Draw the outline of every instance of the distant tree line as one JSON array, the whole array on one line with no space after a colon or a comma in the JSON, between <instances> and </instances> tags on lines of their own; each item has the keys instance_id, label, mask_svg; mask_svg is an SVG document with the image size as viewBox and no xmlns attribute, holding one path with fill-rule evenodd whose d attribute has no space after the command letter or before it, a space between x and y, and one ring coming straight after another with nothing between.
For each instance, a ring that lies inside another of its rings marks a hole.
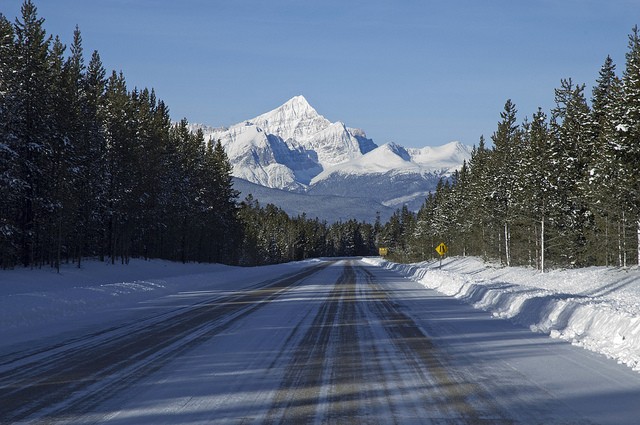
<instances>
[{"instance_id":1,"label":"distant tree line","mask_svg":"<svg viewBox=\"0 0 640 425\"><path fill-rule=\"evenodd\" d=\"M414 261L438 256L433 247L444 241L453 255L475 255L490 259L500 259L503 264L532 266L543 270L548 267L577 267L593 265L629 266L638 263L640 251L640 38L637 25L630 35L625 69L621 77L617 75L611 58L607 57L600 72L589 103L585 96L585 84L576 84L570 79L562 80L559 88L555 90L555 106L548 115L540 109L518 125L515 105L508 99L492 138L493 147L487 148L482 137L471 158L449 181L442 181L416 214L403 210L396 213L385 227L387 238L385 242L393 248L395 258L405 261Z\"/></svg>"},{"instance_id":2,"label":"distant tree line","mask_svg":"<svg viewBox=\"0 0 640 425\"><path fill-rule=\"evenodd\" d=\"M305 214L295 217L290 217L281 209L270 203L263 207L250 194L240 205L239 217L244 229L244 236L241 250L240 263L249 265L266 264L320 257L353 256L365 256L377 254L377 235L382 231L379 221L374 225L352 219L345 222L337 222L330 225L317 219L308 219Z\"/></svg>"}]
</instances>

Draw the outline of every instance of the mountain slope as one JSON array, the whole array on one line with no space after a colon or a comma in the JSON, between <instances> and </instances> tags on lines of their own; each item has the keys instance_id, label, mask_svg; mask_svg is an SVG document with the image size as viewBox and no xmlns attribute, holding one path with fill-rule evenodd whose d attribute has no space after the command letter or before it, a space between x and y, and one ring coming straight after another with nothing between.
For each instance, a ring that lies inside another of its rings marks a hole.
<instances>
[{"instance_id":1,"label":"mountain slope","mask_svg":"<svg viewBox=\"0 0 640 425\"><path fill-rule=\"evenodd\" d=\"M306 214L308 218L314 218L331 223L353 219L373 223L378 213L383 222L388 220L393 213L394 209L367 198L357 197L344 197L331 194L323 195L314 195L294 192L266 187L238 178L234 178L234 189L240 191L240 200L244 199L249 195L258 200L263 206L269 203L273 204L281 208L291 216Z\"/></svg>"}]
</instances>

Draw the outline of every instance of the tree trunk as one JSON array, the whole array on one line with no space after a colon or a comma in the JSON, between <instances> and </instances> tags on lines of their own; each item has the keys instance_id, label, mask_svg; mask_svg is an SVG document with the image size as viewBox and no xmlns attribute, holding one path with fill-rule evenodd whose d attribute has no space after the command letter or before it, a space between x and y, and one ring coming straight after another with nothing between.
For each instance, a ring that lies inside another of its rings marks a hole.
<instances>
[{"instance_id":1,"label":"tree trunk","mask_svg":"<svg viewBox=\"0 0 640 425\"><path fill-rule=\"evenodd\" d=\"M624 212L623 213L622 233L622 237L623 261L623 267L627 267L627 249L626 224L626 216Z\"/></svg>"},{"instance_id":2,"label":"tree trunk","mask_svg":"<svg viewBox=\"0 0 640 425\"><path fill-rule=\"evenodd\" d=\"M57 230L56 256L55 261L55 265L58 275L60 272L61 255L62 239L62 211L59 211L58 215Z\"/></svg>"},{"instance_id":3,"label":"tree trunk","mask_svg":"<svg viewBox=\"0 0 640 425\"><path fill-rule=\"evenodd\" d=\"M545 255L545 218L543 213L541 220L540 242L540 265L541 273L544 273L545 269L544 267Z\"/></svg>"},{"instance_id":4,"label":"tree trunk","mask_svg":"<svg viewBox=\"0 0 640 425\"><path fill-rule=\"evenodd\" d=\"M640 266L640 216L637 220L637 261L637 265Z\"/></svg>"},{"instance_id":5,"label":"tree trunk","mask_svg":"<svg viewBox=\"0 0 640 425\"><path fill-rule=\"evenodd\" d=\"M605 260L605 266L609 267L609 258L610 254L609 249L609 216L607 215L605 219L605 245L606 249L605 251L606 255Z\"/></svg>"},{"instance_id":6,"label":"tree trunk","mask_svg":"<svg viewBox=\"0 0 640 425\"><path fill-rule=\"evenodd\" d=\"M508 223L505 222L504 227L505 249L505 253L506 265L509 267L511 264L511 260L510 255L511 257L510 248L510 237Z\"/></svg>"},{"instance_id":7,"label":"tree trunk","mask_svg":"<svg viewBox=\"0 0 640 425\"><path fill-rule=\"evenodd\" d=\"M541 265L540 246L541 238L539 235L539 230L536 224L533 228L534 234L534 250L535 266L537 270L541 270Z\"/></svg>"},{"instance_id":8,"label":"tree trunk","mask_svg":"<svg viewBox=\"0 0 640 425\"><path fill-rule=\"evenodd\" d=\"M624 225L623 226L624 216L624 211L623 214L622 218L618 220L618 267L622 267L623 265L623 244L622 237Z\"/></svg>"}]
</instances>

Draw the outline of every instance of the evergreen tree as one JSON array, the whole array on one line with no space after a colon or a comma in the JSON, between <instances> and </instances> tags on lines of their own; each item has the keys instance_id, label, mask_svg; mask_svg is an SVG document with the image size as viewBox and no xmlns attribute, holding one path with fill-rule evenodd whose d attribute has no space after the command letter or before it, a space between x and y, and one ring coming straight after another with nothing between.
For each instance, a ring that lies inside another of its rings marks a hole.
<instances>
[{"instance_id":1,"label":"evergreen tree","mask_svg":"<svg viewBox=\"0 0 640 425\"><path fill-rule=\"evenodd\" d=\"M554 183L558 204L554 206L555 222L562 236L557 245L557 255L565 258L565 262L573 266L580 266L590 262L585 236L591 224L592 216L584 200L584 191L590 152L589 148L592 144L593 137L590 111L584 96L584 85L574 85L571 79L561 80L561 87L555 91L556 107L552 110L551 131L553 153L551 160L556 170Z\"/></svg>"},{"instance_id":2,"label":"evergreen tree","mask_svg":"<svg viewBox=\"0 0 640 425\"><path fill-rule=\"evenodd\" d=\"M380 240L383 247L384 246L390 248L391 251L397 251L402 250L402 222L399 211L395 211L383 228Z\"/></svg>"},{"instance_id":3,"label":"evergreen tree","mask_svg":"<svg viewBox=\"0 0 640 425\"><path fill-rule=\"evenodd\" d=\"M136 142L136 131L134 127L132 102L127 89L124 75L114 71L108 80L106 86L102 111L102 119L105 139L107 148L105 157L106 167L106 216L104 220L107 225L106 246L105 250L113 264L118 256L123 263L127 263L131 253L132 233L135 227L134 217L137 210L135 204L137 200L134 185L136 181L135 175L137 155Z\"/></svg>"},{"instance_id":4,"label":"evergreen tree","mask_svg":"<svg viewBox=\"0 0 640 425\"><path fill-rule=\"evenodd\" d=\"M511 227L513 219L513 209L515 165L520 142L520 134L519 127L516 123L516 108L509 98L505 104L504 111L500 114L501 118L496 131L492 137L494 147L491 170L493 171L494 190L492 196L492 200L494 204L494 216L502 229L501 235L504 248L501 256L507 266L511 265Z\"/></svg>"},{"instance_id":5,"label":"evergreen tree","mask_svg":"<svg viewBox=\"0 0 640 425\"><path fill-rule=\"evenodd\" d=\"M77 26L73 35L73 42L70 48L70 55L64 64L62 79L62 91L65 95L63 99L65 109L60 115L61 126L65 135L65 172L67 176L65 188L65 214L61 217L65 219L64 226L66 254L67 258L71 256L80 263L79 242L81 233L87 224L83 220L80 191L83 186L86 175L83 169L87 164L85 127L87 118L84 112L86 107L86 97L84 84L85 72L81 34ZM57 260L59 264L61 244L58 240Z\"/></svg>"},{"instance_id":6,"label":"evergreen tree","mask_svg":"<svg viewBox=\"0 0 640 425\"><path fill-rule=\"evenodd\" d=\"M206 146L202 179L202 192L203 210L202 221L204 225L203 234L207 240L207 255L208 261L217 261L230 262L237 258L237 250L241 243L242 237L237 217L237 202L238 192L233 189L232 170L229 160L219 140L216 144L209 142Z\"/></svg>"},{"instance_id":7,"label":"evergreen tree","mask_svg":"<svg viewBox=\"0 0 640 425\"><path fill-rule=\"evenodd\" d=\"M68 71L65 67L64 53L66 49L57 36L54 40L49 58L49 67L51 74L50 136L49 140L50 150L44 171L48 185L46 191L51 200L51 207L45 224L49 238L44 247L48 253L47 261L59 270L66 235L69 230L69 222L66 218L66 214L71 210L73 201L71 192L72 188L70 174L74 165L73 160L73 153L74 141L72 134L74 121L72 117L73 111L72 91L68 84Z\"/></svg>"},{"instance_id":8,"label":"evergreen tree","mask_svg":"<svg viewBox=\"0 0 640 425\"><path fill-rule=\"evenodd\" d=\"M15 80L11 120L11 140L10 149L15 153L19 168L16 176L18 181L17 202L15 223L19 233L18 254L21 263L25 266L36 264L43 264L42 240L46 238L45 225L55 207L55 203L51 198L46 170L51 149L52 129L51 106L52 99L49 54L51 38L47 36L43 26L44 19L38 17L36 7L30 0L26 0L21 9L22 19L15 22L15 67L13 72Z\"/></svg>"},{"instance_id":9,"label":"evergreen tree","mask_svg":"<svg viewBox=\"0 0 640 425\"><path fill-rule=\"evenodd\" d=\"M26 183L22 178L18 164L18 143L13 124L16 120L17 93L16 80L14 75L17 65L14 38L14 28L4 15L0 14L0 193L3 193L0 197L0 267L5 268L13 265L18 254L19 247L17 243L17 237L21 230L16 221L18 217L17 205Z\"/></svg>"},{"instance_id":10,"label":"evergreen tree","mask_svg":"<svg viewBox=\"0 0 640 425\"><path fill-rule=\"evenodd\" d=\"M529 237L533 234L533 238L526 239L526 247L522 250L527 257L525 263L531 265L535 264L541 271L545 271L545 254L547 241L550 230L548 224L551 210L555 204L553 178L556 171L549 166L553 155L546 115L540 108L533 116L531 123L527 124L523 133L524 144L519 163L519 177L517 181L518 203L518 214L521 218L521 223L524 227L524 231Z\"/></svg>"},{"instance_id":11,"label":"evergreen tree","mask_svg":"<svg viewBox=\"0 0 640 425\"><path fill-rule=\"evenodd\" d=\"M619 156L621 164L621 176L623 192L623 203L632 215L636 224L637 236L635 243L637 247L637 264L640 264L640 33L636 25L629 36L628 50L626 54L626 65L623 75L623 100L621 121L617 127L619 134Z\"/></svg>"},{"instance_id":12,"label":"evergreen tree","mask_svg":"<svg viewBox=\"0 0 640 425\"><path fill-rule=\"evenodd\" d=\"M107 252L103 241L108 233L107 224L108 217L107 210L108 199L107 148L106 134L102 119L105 115L106 101L105 97L106 85L106 72L97 51L94 51L82 80L80 118L82 123L81 132L76 149L77 181L74 185L77 197L75 253L80 267L82 258L86 255L98 255L102 261Z\"/></svg>"},{"instance_id":13,"label":"evergreen tree","mask_svg":"<svg viewBox=\"0 0 640 425\"><path fill-rule=\"evenodd\" d=\"M593 88L592 109L592 120L594 127L592 154L587 168L588 172L585 195L590 209L594 215L595 229L590 238L596 264L607 265L614 264L616 253L620 254L617 235L617 228L622 216L621 185L616 149L618 145L615 126L620 122L620 108L622 96L622 83L615 73L615 66L612 60L608 55L601 69L597 81L597 85ZM622 259L621 254L616 257Z\"/></svg>"},{"instance_id":14,"label":"evergreen tree","mask_svg":"<svg viewBox=\"0 0 640 425\"><path fill-rule=\"evenodd\" d=\"M459 255L466 256L470 248L472 228L472 221L468 216L472 202L472 198L476 195L471 193L469 189L470 179L469 168L465 160L460 170L455 172L452 178L452 191L449 197L448 208L447 214L449 218L450 236L447 241L452 255Z\"/></svg>"},{"instance_id":15,"label":"evergreen tree","mask_svg":"<svg viewBox=\"0 0 640 425\"><path fill-rule=\"evenodd\" d=\"M468 188L470 199L469 208L467 214L471 234L469 238L470 244L470 251L479 255L486 259L489 257L490 249L494 244L489 241L490 235L496 234L490 227L492 221L490 211L491 189L492 181L490 177L490 159L491 151L487 150L483 137L481 136L478 147L474 147L469 163L469 179Z\"/></svg>"}]
</instances>

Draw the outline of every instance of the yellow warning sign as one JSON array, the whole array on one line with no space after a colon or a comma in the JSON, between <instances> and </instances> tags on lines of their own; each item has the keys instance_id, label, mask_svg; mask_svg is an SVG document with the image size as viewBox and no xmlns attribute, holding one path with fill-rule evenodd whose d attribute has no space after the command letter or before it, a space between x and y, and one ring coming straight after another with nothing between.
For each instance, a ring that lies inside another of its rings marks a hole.
<instances>
[{"instance_id":1,"label":"yellow warning sign","mask_svg":"<svg viewBox=\"0 0 640 425\"><path fill-rule=\"evenodd\" d=\"M440 243L435 249L441 257L447 253L448 249L448 248L444 243Z\"/></svg>"},{"instance_id":2,"label":"yellow warning sign","mask_svg":"<svg viewBox=\"0 0 640 425\"><path fill-rule=\"evenodd\" d=\"M388 248L384 247L380 247L379 250L379 254L380 256L384 256L388 255Z\"/></svg>"}]
</instances>

